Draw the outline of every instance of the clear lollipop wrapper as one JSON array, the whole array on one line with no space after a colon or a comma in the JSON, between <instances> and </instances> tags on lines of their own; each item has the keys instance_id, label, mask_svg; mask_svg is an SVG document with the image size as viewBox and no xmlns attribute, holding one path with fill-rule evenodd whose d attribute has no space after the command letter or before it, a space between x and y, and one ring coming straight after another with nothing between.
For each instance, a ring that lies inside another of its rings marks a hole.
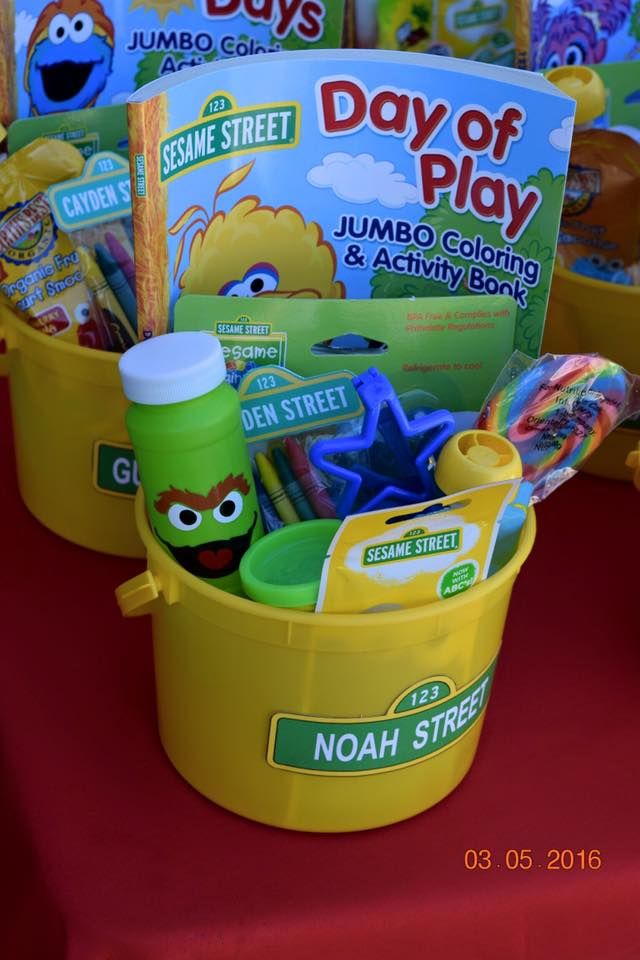
<instances>
[{"instance_id":1,"label":"clear lollipop wrapper","mask_svg":"<svg viewBox=\"0 0 640 960\"><path fill-rule=\"evenodd\" d=\"M575 473L579 467L598 447L612 430L626 420L640 414L640 376L632 374L616 363L596 354L555 355L547 353L535 361L521 353L515 353L503 370L482 408L477 423L479 428L495 431L508 438L518 448L523 466L523 478L533 484L532 503L542 500Z\"/></svg>"}]
</instances>

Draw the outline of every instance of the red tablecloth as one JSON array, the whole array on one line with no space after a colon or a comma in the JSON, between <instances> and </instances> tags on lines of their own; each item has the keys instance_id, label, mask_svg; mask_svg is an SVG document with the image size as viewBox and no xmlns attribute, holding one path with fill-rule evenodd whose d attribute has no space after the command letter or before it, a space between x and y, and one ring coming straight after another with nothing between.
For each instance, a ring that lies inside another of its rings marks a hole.
<instances>
[{"instance_id":1,"label":"red tablecloth","mask_svg":"<svg viewBox=\"0 0 640 960\"><path fill-rule=\"evenodd\" d=\"M1 404L0 482L3 493L3 627L1 632L0 721L3 897L0 920L0 956L5 960L288 960L372 960L391 957L538 960L636 960L640 957L639 700L640 674L639 595L640 496L631 486L582 476L573 480L538 508L539 540L516 586L479 753L466 781L441 804L410 821L368 833L334 836L289 833L244 820L206 801L180 778L163 754L156 728L149 619L122 620L113 597L114 586L143 568L143 563L98 555L62 541L33 520L20 502L14 478L5 384ZM465 869L465 850L491 850L491 869ZM506 850L531 850L532 869L508 869ZM574 851L574 868L553 870L553 849ZM601 852L601 869L581 868L580 850Z\"/></svg>"}]
</instances>

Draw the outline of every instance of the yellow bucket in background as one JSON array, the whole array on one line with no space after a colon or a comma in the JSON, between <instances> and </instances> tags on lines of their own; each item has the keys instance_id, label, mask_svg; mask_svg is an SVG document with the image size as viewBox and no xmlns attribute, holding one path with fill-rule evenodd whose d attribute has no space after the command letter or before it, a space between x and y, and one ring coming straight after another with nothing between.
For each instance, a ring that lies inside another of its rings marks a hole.
<instances>
[{"instance_id":1,"label":"yellow bucket in background","mask_svg":"<svg viewBox=\"0 0 640 960\"><path fill-rule=\"evenodd\" d=\"M18 485L25 505L40 522L60 536L82 546L107 553L131 557L144 557L144 550L136 530L134 511L137 472L123 417L127 403L121 390L118 369L118 355L78 346L44 335L4 309L0 313L0 340L5 340L7 351L2 357L1 372L9 377Z\"/></svg>"},{"instance_id":2,"label":"yellow bucket in background","mask_svg":"<svg viewBox=\"0 0 640 960\"><path fill-rule=\"evenodd\" d=\"M245 817L280 827L306 831L338 832L370 829L408 818L436 804L457 786L471 767L478 743L514 580L533 545L536 521L530 510L516 556L496 575L452 599L409 610L348 616L281 610L245 600L207 585L180 567L154 538L148 525L140 491L136 504L137 525L147 553L148 570L118 588L117 598L124 615L152 614L158 719L161 740L172 763L190 784L216 803Z\"/></svg>"},{"instance_id":3,"label":"yellow bucket in background","mask_svg":"<svg viewBox=\"0 0 640 960\"><path fill-rule=\"evenodd\" d=\"M542 348L542 352L558 354L571 353L598 353L620 364L630 372L640 374L640 286L628 287L584 277L556 265L554 272ZM613 432L587 461L582 469L586 472L615 479L631 480L631 472L624 462L640 441L640 430L621 426Z\"/></svg>"}]
</instances>

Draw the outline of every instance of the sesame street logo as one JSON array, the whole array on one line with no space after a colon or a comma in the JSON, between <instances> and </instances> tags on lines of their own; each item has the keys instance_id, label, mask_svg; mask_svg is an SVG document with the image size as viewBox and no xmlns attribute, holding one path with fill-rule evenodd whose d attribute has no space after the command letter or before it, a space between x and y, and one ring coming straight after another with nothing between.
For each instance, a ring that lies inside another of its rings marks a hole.
<instances>
[{"instance_id":1,"label":"sesame street logo","mask_svg":"<svg viewBox=\"0 0 640 960\"><path fill-rule=\"evenodd\" d=\"M35 262L47 253L55 243L56 229L46 197L42 194L38 194L25 203L18 203L6 211L0 222L0 256L9 262L19 265Z\"/></svg>"},{"instance_id":2,"label":"sesame street logo","mask_svg":"<svg viewBox=\"0 0 640 960\"><path fill-rule=\"evenodd\" d=\"M212 117L207 115L161 140L160 145L160 182L166 182L192 169L219 159L244 153L296 147L299 141L300 105L296 103L276 103L247 108L235 108L232 98L222 95L210 99L205 108L221 106L221 111ZM138 196L142 195L137 184Z\"/></svg>"},{"instance_id":3,"label":"sesame street logo","mask_svg":"<svg viewBox=\"0 0 640 960\"><path fill-rule=\"evenodd\" d=\"M570 166L568 171L562 212L564 216L574 216L579 215L589 208L593 200L601 193L601 177L600 170L596 169L576 166Z\"/></svg>"}]
</instances>

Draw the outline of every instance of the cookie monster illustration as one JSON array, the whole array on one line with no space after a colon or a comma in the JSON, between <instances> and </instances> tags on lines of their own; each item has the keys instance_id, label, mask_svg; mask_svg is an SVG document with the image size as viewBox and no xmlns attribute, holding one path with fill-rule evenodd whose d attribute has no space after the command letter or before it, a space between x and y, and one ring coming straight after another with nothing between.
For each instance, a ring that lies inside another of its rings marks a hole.
<instances>
[{"instance_id":1,"label":"cookie monster illustration","mask_svg":"<svg viewBox=\"0 0 640 960\"><path fill-rule=\"evenodd\" d=\"M592 279L629 286L634 282L631 277L625 269L623 261L618 259L608 260L598 254L587 257L578 258L571 267L572 271Z\"/></svg>"},{"instance_id":2,"label":"cookie monster illustration","mask_svg":"<svg viewBox=\"0 0 640 960\"><path fill-rule=\"evenodd\" d=\"M31 112L37 116L54 112L81 109L92 106L103 89L112 70L114 47L114 27L98 0L55 0L44 7L37 20L29 40L23 83L31 101Z\"/></svg>"},{"instance_id":3,"label":"cookie monster illustration","mask_svg":"<svg viewBox=\"0 0 640 960\"><path fill-rule=\"evenodd\" d=\"M153 519L157 536L180 565L194 575L222 586L221 580L236 573L243 555L250 545L254 534L260 532L255 494L246 478L242 474L229 475L204 494L172 487L159 493L154 504L156 514Z\"/></svg>"}]
</instances>

